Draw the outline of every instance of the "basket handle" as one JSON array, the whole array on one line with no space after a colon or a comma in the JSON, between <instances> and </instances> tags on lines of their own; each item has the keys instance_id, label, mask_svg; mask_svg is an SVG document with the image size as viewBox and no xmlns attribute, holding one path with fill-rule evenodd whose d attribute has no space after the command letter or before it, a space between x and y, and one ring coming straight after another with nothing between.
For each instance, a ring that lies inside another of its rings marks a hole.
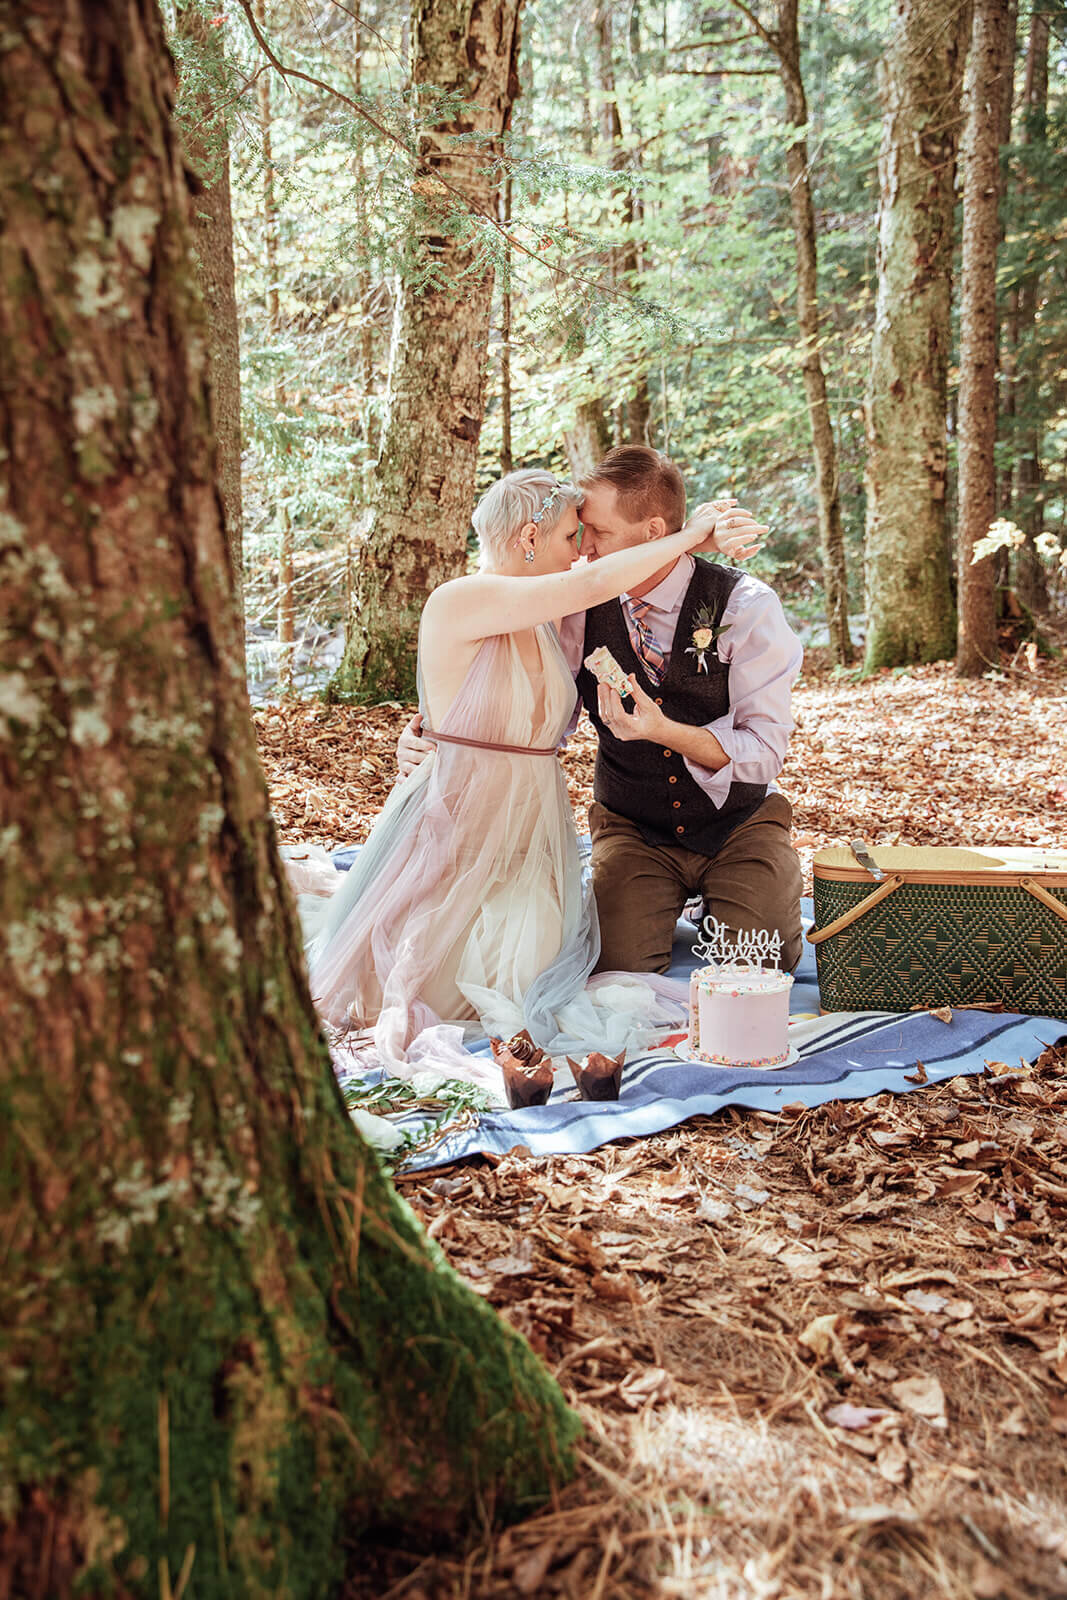
<instances>
[{"instance_id":1,"label":"basket handle","mask_svg":"<svg viewBox=\"0 0 1067 1600\"><path fill-rule=\"evenodd\" d=\"M887 897L905 881L901 874L894 874L886 879L879 887L825 927L810 930L806 936L808 942L815 945L846 928ZM1059 906L1059 902L1054 902L1058 909L1062 910L1067 918L1067 910Z\"/></svg>"},{"instance_id":2,"label":"basket handle","mask_svg":"<svg viewBox=\"0 0 1067 1600\"><path fill-rule=\"evenodd\" d=\"M1030 894L1058 915L1063 921L1067 922L1067 905L1057 899L1039 884L1028 877L1022 877L1019 881L1022 887L1027 890Z\"/></svg>"}]
</instances>

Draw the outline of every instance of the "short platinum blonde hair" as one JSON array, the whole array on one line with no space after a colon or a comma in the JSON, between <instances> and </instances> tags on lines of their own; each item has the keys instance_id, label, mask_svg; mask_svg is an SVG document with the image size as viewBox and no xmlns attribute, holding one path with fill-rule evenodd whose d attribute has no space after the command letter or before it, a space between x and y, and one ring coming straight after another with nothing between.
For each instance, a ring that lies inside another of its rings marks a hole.
<instances>
[{"instance_id":1,"label":"short platinum blonde hair","mask_svg":"<svg viewBox=\"0 0 1067 1600\"><path fill-rule=\"evenodd\" d=\"M582 494L576 487L541 469L523 469L507 475L494 484L479 501L472 518L481 553L480 565L483 570L499 568L506 562L509 546L526 523L535 522L538 542L551 533L567 510L581 504Z\"/></svg>"}]
</instances>

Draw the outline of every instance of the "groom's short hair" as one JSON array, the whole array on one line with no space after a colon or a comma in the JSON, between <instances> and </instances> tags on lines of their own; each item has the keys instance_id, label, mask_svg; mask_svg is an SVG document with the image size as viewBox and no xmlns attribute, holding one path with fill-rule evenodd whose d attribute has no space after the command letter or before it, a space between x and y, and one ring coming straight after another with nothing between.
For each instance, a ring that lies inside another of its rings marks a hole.
<instances>
[{"instance_id":1,"label":"groom's short hair","mask_svg":"<svg viewBox=\"0 0 1067 1600\"><path fill-rule=\"evenodd\" d=\"M686 497L684 482L678 468L660 451L646 446L629 445L613 448L583 480L581 487L603 484L615 488L620 510L628 520L636 522L656 516L663 518L669 534L678 531L685 521Z\"/></svg>"}]
</instances>

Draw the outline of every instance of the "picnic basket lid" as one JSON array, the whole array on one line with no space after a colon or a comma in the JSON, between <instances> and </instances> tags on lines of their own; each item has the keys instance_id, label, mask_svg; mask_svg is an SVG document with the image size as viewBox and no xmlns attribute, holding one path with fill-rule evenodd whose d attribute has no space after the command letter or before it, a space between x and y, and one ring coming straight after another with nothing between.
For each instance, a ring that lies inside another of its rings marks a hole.
<instances>
[{"instance_id":1,"label":"picnic basket lid","mask_svg":"<svg viewBox=\"0 0 1067 1600\"><path fill-rule=\"evenodd\" d=\"M868 849L878 867L889 873L936 875L943 873L951 875L975 873L1008 875L1040 872L1067 873L1067 851L1028 847L991 845L980 849L934 846L896 846L868 845ZM855 873L863 877L869 876L848 845L821 849L814 854L813 864L816 875L821 871Z\"/></svg>"}]
</instances>

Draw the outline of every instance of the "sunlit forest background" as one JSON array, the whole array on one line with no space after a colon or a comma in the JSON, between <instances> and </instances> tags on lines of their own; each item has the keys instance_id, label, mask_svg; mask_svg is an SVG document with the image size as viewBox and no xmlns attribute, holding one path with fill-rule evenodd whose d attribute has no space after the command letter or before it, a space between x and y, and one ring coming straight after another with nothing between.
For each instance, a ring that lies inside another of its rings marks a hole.
<instances>
[{"instance_id":1,"label":"sunlit forest background","mask_svg":"<svg viewBox=\"0 0 1067 1600\"><path fill-rule=\"evenodd\" d=\"M765 36L783 10L671 0L540 0L522 10L517 94L503 141L469 134L462 155L493 172L497 214L444 222L475 241L475 274L494 270L475 492L513 465L543 465L569 476L611 444L642 440L668 452L684 470L692 501L734 493L773 530L755 570L776 587L806 641L826 644L825 561L820 557L810 418L801 371L795 241L786 153L798 134L789 117L781 60ZM205 141L211 186L228 160L240 343L243 557L249 670L254 693L325 684L338 664L386 417L398 285L435 287L433 254L413 246L425 186L408 159L419 128L455 110L445 90L436 108L412 107L411 11L392 0L219 0L201 11L199 39L173 14L185 122ZM1011 61L1001 120L997 290L996 581L1017 626L1012 638L1052 650L1064 591L1067 286L1065 12L1060 5L1011 10ZM898 15L885 0L823 0L800 9L798 64L806 97L806 151L817 242L818 341L836 464L851 646L863 652L868 397L878 289L879 150L887 136L885 53ZM955 539L962 204L956 195L946 416L945 540ZM959 101L942 120L960 124Z\"/></svg>"}]
</instances>

